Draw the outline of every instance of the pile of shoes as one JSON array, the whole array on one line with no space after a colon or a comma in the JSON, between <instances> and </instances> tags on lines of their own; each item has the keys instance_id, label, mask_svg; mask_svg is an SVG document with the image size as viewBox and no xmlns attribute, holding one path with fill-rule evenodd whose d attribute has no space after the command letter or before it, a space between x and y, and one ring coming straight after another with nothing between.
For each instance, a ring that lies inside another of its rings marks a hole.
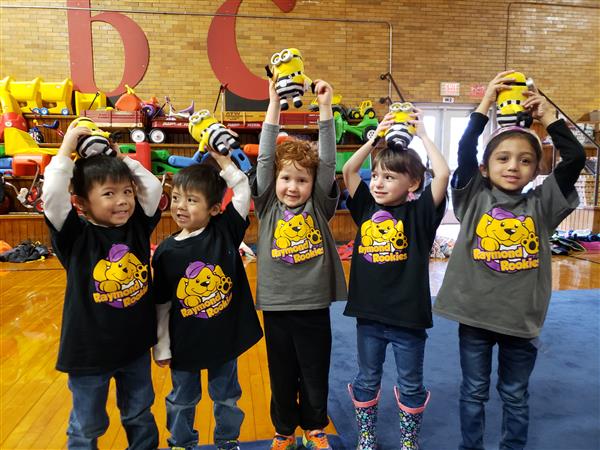
<instances>
[{"instance_id":1,"label":"pile of shoes","mask_svg":"<svg viewBox=\"0 0 600 450\"><path fill-rule=\"evenodd\" d=\"M600 242L600 235L592 233L590 230L571 230L567 231L556 231L550 240L552 254L557 255L568 255L572 253L578 253L586 251L585 243L591 243Z\"/></svg>"},{"instance_id":2,"label":"pile of shoes","mask_svg":"<svg viewBox=\"0 0 600 450\"><path fill-rule=\"evenodd\" d=\"M436 258L440 259L449 258L452 252L455 243L454 239L442 236L436 236L430 252L430 258Z\"/></svg>"},{"instance_id":3,"label":"pile of shoes","mask_svg":"<svg viewBox=\"0 0 600 450\"><path fill-rule=\"evenodd\" d=\"M50 252L46 246L37 241L33 242L29 240L25 240L15 247L0 254L0 262L27 262L31 261L42 260L49 256Z\"/></svg>"}]
</instances>

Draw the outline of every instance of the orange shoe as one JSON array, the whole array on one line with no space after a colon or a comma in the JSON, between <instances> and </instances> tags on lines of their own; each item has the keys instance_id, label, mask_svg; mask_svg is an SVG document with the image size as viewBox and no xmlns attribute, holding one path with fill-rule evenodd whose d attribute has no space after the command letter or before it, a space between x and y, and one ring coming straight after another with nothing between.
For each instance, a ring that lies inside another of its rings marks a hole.
<instances>
[{"instance_id":1,"label":"orange shoe","mask_svg":"<svg viewBox=\"0 0 600 450\"><path fill-rule=\"evenodd\" d=\"M308 430L304 432L302 440L304 447L310 450L333 450L329 444L326 433L322 430L318 429L310 431Z\"/></svg>"},{"instance_id":2,"label":"orange shoe","mask_svg":"<svg viewBox=\"0 0 600 450\"><path fill-rule=\"evenodd\" d=\"M297 446L296 445L296 439L294 435L288 436L282 435L277 433L274 437L271 445L270 450L296 450Z\"/></svg>"}]
</instances>

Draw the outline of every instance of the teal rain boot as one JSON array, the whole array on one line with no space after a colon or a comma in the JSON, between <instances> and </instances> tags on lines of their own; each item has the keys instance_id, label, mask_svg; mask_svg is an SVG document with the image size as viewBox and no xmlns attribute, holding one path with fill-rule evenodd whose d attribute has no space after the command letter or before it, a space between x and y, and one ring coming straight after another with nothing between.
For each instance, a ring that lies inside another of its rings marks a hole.
<instances>
[{"instance_id":1,"label":"teal rain boot","mask_svg":"<svg viewBox=\"0 0 600 450\"><path fill-rule=\"evenodd\" d=\"M356 417L358 428L358 439L357 450L376 450L376 430L378 403L380 396L380 392L378 392L376 398L365 402L360 402L355 399L353 394L352 385L348 383L348 388L349 394L354 404Z\"/></svg>"},{"instance_id":2,"label":"teal rain boot","mask_svg":"<svg viewBox=\"0 0 600 450\"><path fill-rule=\"evenodd\" d=\"M423 413L430 399L430 393L428 390L425 402L421 407L411 408L404 405L400 402L400 393L397 387L395 385L394 391L399 410L401 438L401 450L418 450L419 448L418 441L421 425Z\"/></svg>"}]
</instances>

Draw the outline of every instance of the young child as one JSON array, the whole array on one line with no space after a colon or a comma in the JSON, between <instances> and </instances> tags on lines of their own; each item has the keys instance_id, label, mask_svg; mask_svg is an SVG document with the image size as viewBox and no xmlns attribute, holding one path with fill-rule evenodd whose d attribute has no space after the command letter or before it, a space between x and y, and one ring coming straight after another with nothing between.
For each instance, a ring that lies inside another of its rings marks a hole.
<instances>
[{"instance_id":1,"label":"young child","mask_svg":"<svg viewBox=\"0 0 600 450\"><path fill-rule=\"evenodd\" d=\"M214 403L214 442L219 450L239 450L238 440L244 413L236 404L242 394L237 375L237 357L254 345L263 336L245 271L238 249L249 223L250 189L246 175L233 164L230 158L210 149L210 153L220 166L221 172L209 164L194 165L181 170L173 179L171 214L181 231L161 242L152 261L155 279L158 320L158 343L154 349L154 358L159 366L170 365L173 388L166 399L167 427L171 433L168 443L172 448L193 449L198 443L198 433L194 428L195 409L202 396L200 369L208 369L208 392ZM234 194L230 203L221 214L221 205L226 186L232 187Z\"/></svg>"},{"instance_id":2,"label":"young child","mask_svg":"<svg viewBox=\"0 0 600 450\"><path fill-rule=\"evenodd\" d=\"M68 449L97 449L97 439L105 433L109 424L106 405L110 379L116 378L117 400L130 449L146 450L158 447L158 430L150 409L154 399L150 367L150 349L156 342L155 308L150 292L150 235L160 219L158 205L162 191L161 183L138 162L124 156L114 144L118 157L95 156L73 162L70 157L80 137L91 134L91 129L84 127L69 127L58 152L46 169L43 196L46 220L50 229L53 249L67 273L67 278L57 370L68 373L68 386L72 393L73 403L68 426ZM71 203L71 192L84 217L80 217Z\"/></svg>"},{"instance_id":3,"label":"young child","mask_svg":"<svg viewBox=\"0 0 600 450\"><path fill-rule=\"evenodd\" d=\"M483 100L471 117L458 148L458 167L452 179L454 213L461 223L459 235L451 256L442 286L434 306L435 313L459 322L460 356L463 379L460 394L460 411L462 439L459 449L483 449L483 437L485 422L484 403L488 400L493 346L498 345L498 391L503 402L502 436L499 449L522 449L526 446L529 419L528 402L528 383L537 355L536 340L544 321L551 293L551 255L549 239L557 225L578 205L578 199L574 185L584 164L585 156L582 148L562 120L557 120L543 97L537 92L528 92L524 107L545 126L562 159L541 186L523 193L523 189L537 174L542 149L539 138L531 130L515 127L501 128L494 133L485 148L482 165L478 169L477 142L488 120L487 114L499 91L510 88L512 71L501 72L489 83Z\"/></svg>"},{"instance_id":4,"label":"young child","mask_svg":"<svg viewBox=\"0 0 600 450\"><path fill-rule=\"evenodd\" d=\"M426 329L432 327L431 306L428 271L430 250L434 242L436 231L444 215L446 191L449 177L449 169L443 157L426 133L419 110L415 109L411 123L416 126L416 134L422 141L432 166L434 177L431 183L423 188L425 169L418 154L413 149L395 150L384 148L377 153L373 160L370 184L363 183L358 172L364 160L372 153L379 138L374 137L362 146L347 162L343 168L344 181L349 192L347 205L358 228L351 264L348 304L343 314L357 318L357 342L359 371L353 383L347 386L354 404L359 431L358 450L372 450L376 448L376 423L382 371L387 345L392 344L398 373L398 386L394 390L399 409L402 450L417 449L423 411L429 400L429 393L423 385L423 367L424 349L427 336ZM394 114L390 112L378 126L376 136L392 126ZM422 192L416 201L407 199L421 188Z\"/></svg>"},{"instance_id":5,"label":"young child","mask_svg":"<svg viewBox=\"0 0 600 450\"><path fill-rule=\"evenodd\" d=\"M344 274L328 223L335 212L339 193L335 179L335 135L331 103L333 90L326 81L317 81L315 89L320 111L318 155L311 143L298 140L289 140L275 146L279 127L280 101L271 82L270 89L270 101L261 133L256 179L253 189L256 211L259 221L257 292L257 308L264 310L264 325L272 394L271 403L271 417L276 433L270 448L278 450L291 450L296 448L295 430L299 426L304 430L303 441L306 447L312 449L330 449L324 429L328 425L327 404L331 343L329 307L332 300L346 300L346 290Z\"/></svg>"}]
</instances>

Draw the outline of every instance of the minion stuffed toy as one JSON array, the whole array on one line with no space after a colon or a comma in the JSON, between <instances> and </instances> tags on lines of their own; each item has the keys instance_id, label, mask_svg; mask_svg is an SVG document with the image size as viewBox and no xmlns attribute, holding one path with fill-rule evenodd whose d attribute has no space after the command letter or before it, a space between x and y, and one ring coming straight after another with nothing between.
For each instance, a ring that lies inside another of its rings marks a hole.
<instances>
[{"instance_id":1,"label":"minion stuffed toy","mask_svg":"<svg viewBox=\"0 0 600 450\"><path fill-rule=\"evenodd\" d=\"M110 138L111 134L102 130L90 119L86 117L78 117L72 123L77 127L83 126L89 128L92 132L92 134L83 136L79 139L76 148L77 155L82 158L88 158L92 156L99 155L116 156L116 152L111 146Z\"/></svg>"},{"instance_id":2,"label":"minion stuffed toy","mask_svg":"<svg viewBox=\"0 0 600 450\"><path fill-rule=\"evenodd\" d=\"M280 99L281 110L285 111L289 108L288 99L291 99L296 108L300 108L302 104L301 96L310 88L314 94L314 82L304 74L304 65L302 56L299 50L295 48L288 48L272 55L271 60L271 67L267 66L265 68L268 76L275 84L275 89Z\"/></svg>"},{"instance_id":3,"label":"minion stuffed toy","mask_svg":"<svg viewBox=\"0 0 600 450\"><path fill-rule=\"evenodd\" d=\"M199 143L199 152L203 153L207 152L207 146L226 156L230 150L240 149L240 144L230 130L216 120L208 110L204 109L193 114L189 119L188 129L193 138Z\"/></svg>"},{"instance_id":4,"label":"minion stuffed toy","mask_svg":"<svg viewBox=\"0 0 600 450\"><path fill-rule=\"evenodd\" d=\"M413 111L413 104L409 102L399 103L401 102L395 102L390 105L390 112L394 114L394 123L384 134L387 146L394 150L402 150L407 148L412 140L416 132L416 128L408 122L412 120L410 115Z\"/></svg>"},{"instance_id":5,"label":"minion stuffed toy","mask_svg":"<svg viewBox=\"0 0 600 450\"><path fill-rule=\"evenodd\" d=\"M521 103L527 99L522 93L533 88L533 81L526 78L524 74L519 72L515 72L509 75L516 80L504 83L511 86L510 89L499 92L496 100L497 110L497 120L500 127L511 126L518 126L526 128L530 127L533 121L531 114L525 110Z\"/></svg>"}]
</instances>

